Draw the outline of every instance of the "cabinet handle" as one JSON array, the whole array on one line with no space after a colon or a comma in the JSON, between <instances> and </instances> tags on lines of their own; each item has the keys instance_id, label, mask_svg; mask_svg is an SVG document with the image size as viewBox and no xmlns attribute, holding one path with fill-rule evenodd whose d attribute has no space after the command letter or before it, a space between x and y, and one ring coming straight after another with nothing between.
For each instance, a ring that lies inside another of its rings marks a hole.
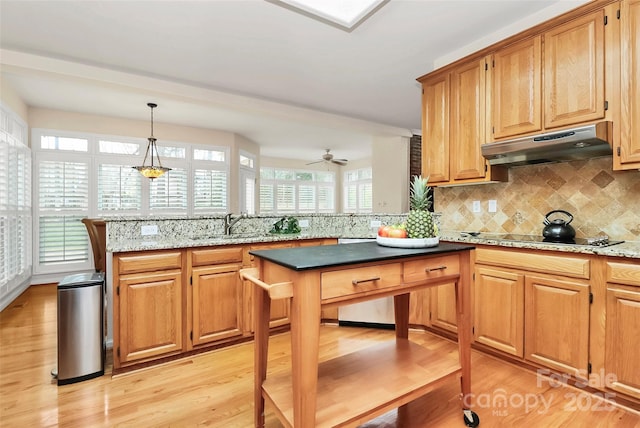
<instances>
[{"instance_id":1,"label":"cabinet handle","mask_svg":"<svg viewBox=\"0 0 640 428\"><path fill-rule=\"evenodd\" d=\"M448 267L444 265L442 265L437 267L431 268L425 268L425 272L429 273L430 272L440 270L444 270Z\"/></svg>"},{"instance_id":2,"label":"cabinet handle","mask_svg":"<svg viewBox=\"0 0 640 428\"><path fill-rule=\"evenodd\" d=\"M360 284L361 283L376 281L380 280L382 278L378 277L371 277L373 278L359 280L357 279L352 280L352 285L356 286Z\"/></svg>"}]
</instances>

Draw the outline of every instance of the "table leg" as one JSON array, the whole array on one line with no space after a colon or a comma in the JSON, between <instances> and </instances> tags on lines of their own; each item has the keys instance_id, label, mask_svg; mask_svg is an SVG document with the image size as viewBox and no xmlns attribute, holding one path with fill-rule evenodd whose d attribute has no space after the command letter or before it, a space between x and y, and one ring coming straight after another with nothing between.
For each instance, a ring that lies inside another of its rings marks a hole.
<instances>
[{"instance_id":1,"label":"table leg","mask_svg":"<svg viewBox=\"0 0 640 428\"><path fill-rule=\"evenodd\" d=\"M294 280L295 286L291 303L291 311L290 320L291 324L292 356L292 368L293 408L294 428L315 427L318 374L319 340L321 314L320 281L319 274L309 273L300 275Z\"/></svg>"},{"instance_id":2,"label":"table leg","mask_svg":"<svg viewBox=\"0 0 640 428\"><path fill-rule=\"evenodd\" d=\"M462 405L463 409L467 409L470 407L471 381L471 351L470 349L472 324L470 316L471 312L471 275L470 252L460 252L460 279L455 283L458 332L459 355L462 372L461 379Z\"/></svg>"},{"instance_id":3,"label":"table leg","mask_svg":"<svg viewBox=\"0 0 640 428\"><path fill-rule=\"evenodd\" d=\"M262 394L262 385L266 378L268 350L270 309L271 300L267 292L259 286L252 283L254 304L254 327L255 331L254 340L254 411L255 428L264 427L265 421L264 409L265 405L264 398Z\"/></svg>"},{"instance_id":4,"label":"table leg","mask_svg":"<svg viewBox=\"0 0 640 428\"><path fill-rule=\"evenodd\" d=\"M396 338L408 339L409 315L409 304L410 296L409 292L404 294L394 296L394 310Z\"/></svg>"}]
</instances>

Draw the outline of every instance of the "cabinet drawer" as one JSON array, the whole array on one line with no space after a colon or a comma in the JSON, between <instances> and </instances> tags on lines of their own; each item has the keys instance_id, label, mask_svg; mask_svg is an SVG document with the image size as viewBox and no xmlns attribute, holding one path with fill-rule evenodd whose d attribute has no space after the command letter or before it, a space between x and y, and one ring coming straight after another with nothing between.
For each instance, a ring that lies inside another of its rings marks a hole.
<instances>
[{"instance_id":1,"label":"cabinet drawer","mask_svg":"<svg viewBox=\"0 0 640 428\"><path fill-rule=\"evenodd\" d=\"M238 262L242 262L243 254L243 247L239 246L240 247L227 247L204 249L191 250L191 266L203 266L217 264Z\"/></svg>"},{"instance_id":2,"label":"cabinet drawer","mask_svg":"<svg viewBox=\"0 0 640 428\"><path fill-rule=\"evenodd\" d=\"M590 279L590 261L589 259L571 255L560 255L542 254L538 251L534 250L528 251L504 250L498 250L486 248L476 248L476 263L483 263L490 264L494 266L501 266L550 274L555 274L572 277L586 279Z\"/></svg>"},{"instance_id":3,"label":"cabinet drawer","mask_svg":"<svg viewBox=\"0 0 640 428\"><path fill-rule=\"evenodd\" d=\"M372 291L400 285L402 281L402 265L399 263L386 264L328 272L321 273L321 299L328 299Z\"/></svg>"},{"instance_id":4,"label":"cabinet drawer","mask_svg":"<svg viewBox=\"0 0 640 428\"><path fill-rule=\"evenodd\" d=\"M607 282L611 282L616 283L629 285L640 286L640 264L636 264L612 262L607 262Z\"/></svg>"},{"instance_id":5,"label":"cabinet drawer","mask_svg":"<svg viewBox=\"0 0 640 428\"><path fill-rule=\"evenodd\" d=\"M149 254L125 255L117 256L118 270L119 275L132 273L154 271L176 269L182 268L182 251L171 251L167 252Z\"/></svg>"},{"instance_id":6,"label":"cabinet drawer","mask_svg":"<svg viewBox=\"0 0 640 428\"><path fill-rule=\"evenodd\" d=\"M447 255L444 256L405 262L403 272L404 278L404 282L425 281L437 279L443 276L455 275L460 273L459 264L459 257L456 255Z\"/></svg>"}]
</instances>

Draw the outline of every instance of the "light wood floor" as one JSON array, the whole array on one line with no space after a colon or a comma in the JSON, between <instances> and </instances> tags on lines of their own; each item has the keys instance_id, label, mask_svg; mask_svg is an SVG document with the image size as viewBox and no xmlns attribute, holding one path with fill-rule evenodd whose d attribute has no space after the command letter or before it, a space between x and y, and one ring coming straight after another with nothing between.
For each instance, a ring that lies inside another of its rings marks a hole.
<instances>
[{"instance_id":1,"label":"light wood floor","mask_svg":"<svg viewBox=\"0 0 640 428\"><path fill-rule=\"evenodd\" d=\"M103 426L142 427L180 427L201 426L250 428L253 424L253 347L250 343L207 353L155 367L112 377L110 373L96 379L59 387L51 378L50 371L56 364L56 286L33 286L0 314L0 427L99 427ZM472 390L475 395L475 410L481 418L480 427L640 427L640 415L600 401L571 387L553 386L545 379L538 380L535 374L474 351L472 355ZM362 426L367 428L380 427L464 427L458 399L459 382L454 382L408 405L404 412L392 411ZM327 326L322 328L321 359L352 351L390 337L394 333L387 331ZM269 358L269 373L288 369L289 334L281 334L271 339ZM411 339L426 346L446 346L456 353L456 346L426 333L412 331ZM280 424L267 407L267 428L280 428Z\"/></svg>"}]
</instances>

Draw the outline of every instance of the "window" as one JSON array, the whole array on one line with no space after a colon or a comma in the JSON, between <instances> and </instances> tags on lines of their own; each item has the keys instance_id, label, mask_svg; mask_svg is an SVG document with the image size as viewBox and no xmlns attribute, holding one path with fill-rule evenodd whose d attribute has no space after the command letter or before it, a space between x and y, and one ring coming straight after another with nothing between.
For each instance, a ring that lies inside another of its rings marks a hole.
<instances>
[{"instance_id":1,"label":"window","mask_svg":"<svg viewBox=\"0 0 640 428\"><path fill-rule=\"evenodd\" d=\"M373 203L372 198L372 168L364 168L345 172L344 175L343 195L344 199L344 212L355 213L368 213L372 212L372 207Z\"/></svg>"},{"instance_id":2,"label":"window","mask_svg":"<svg viewBox=\"0 0 640 428\"><path fill-rule=\"evenodd\" d=\"M9 109L0 104L0 297L5 297L27 280L31 274L32 264L31 236L32 232L31 219L31 179L32 173L31 154L30 150L26 145L26 132L27 126Z\"/></svg>"},{"instance_id":3,"label":"window","mask_svg":"<svg viewBox=\"0 0 640 428\"><path fill-rule=\"evenodd\" d=\"M335 174L331 172L294 170L273 168L261 168L260 197L260 213L284 214L295 213L313 213L317 212L330 213L335 213Z\"/></svg>"},{"instance_id":4,"label":"window","mask_svg":"<svg viewBox=\"0 0 640 428\"><path fill-rule=\"evenodd\" d=\"M239 160L239 191L240 211L250 214L255 214L256 212L255 201L256 193L256 180L255 157L252 155L243 151L240 151Z\"/></svg>"},{"instance_id":5,"label":"window","mask_svg":"<svg viewBox=\"0 0 640 428\"><path fill-rule=\"evenodd\" d=\"M77 263L83 264L89 260L90 247L87 238L85 227L81 222L82 218L87 216L89 212L89 179L90 159L83 155L66 155L57 153L46 160L36 160L36 176L38 191L36 208L37 212L38 249L36 266L41 265L59 265L58 271L63 271L67 269L66 265Z\"/></svg>"},{"instance_id":6,"label":"window","mask_svg":"<svg viewBox=\"0 0 640 428\"><path fill-rule=\"evenodd\" d=\"M209 214L214 213L225 213L228 208L229 167L228 160L229 158L227 149L215 149L198 147L193 149L193 200L194 212L201 212Z\"/></svg>"},{"instance_id":7,"label":"window","mask_svg":"<svg viewBox=\"0 0 640 428\"><path fill-rule=\"evenodd\" d=\"M142 164L148 140L136 138L85 134L53 130L33 129L35 184L33 228L36 232L34 273L52 273L88 269L92 268L90 245L85 227L80 220L85 217L105 217L117 215L144 216L157 214L188 215L196 213L225 213L228 208L229 149L225 147L191 145L183 143L158 142L158 152L164 166L171 168L169 172L154 180L145 179L131 166Z\"/></svg>"}]
</instances>

